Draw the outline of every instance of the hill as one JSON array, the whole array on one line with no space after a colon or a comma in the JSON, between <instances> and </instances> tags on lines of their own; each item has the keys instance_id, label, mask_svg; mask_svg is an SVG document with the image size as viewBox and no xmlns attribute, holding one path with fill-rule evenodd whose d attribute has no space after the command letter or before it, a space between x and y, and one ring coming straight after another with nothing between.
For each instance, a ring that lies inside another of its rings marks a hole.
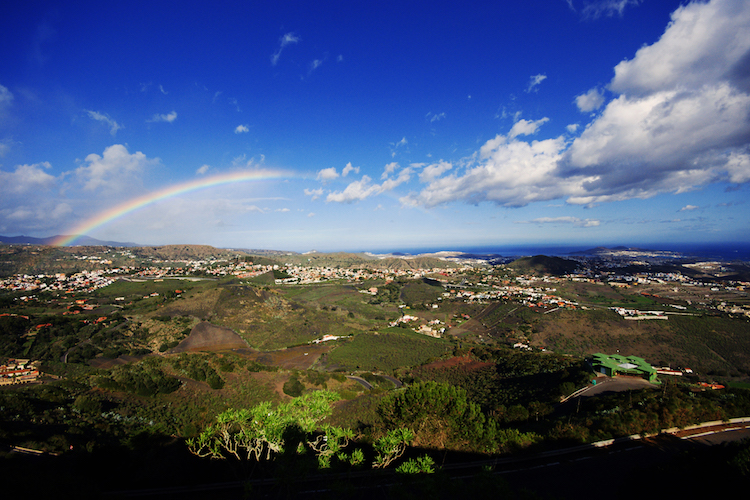
<instances>
[{"instance_id":1,"label":"hill","mask_svg":"<svg viewBox=\"0 0 750 500\"><path fill-rule=\"evenodd\" d=\"M226 259L231 259L247 255L244 251L221 249L206 245L166 245L162 246L150 246L136 247L130 250L137 257L170 261Z\"/></svg>"},{"instance_id":2,"label":"hill","mask_svg":"<svg viewBox=\"0 0 750 500\"><path fill-rule=\"evenodd\" d=\"M455 263L437 257L421 256L410 257L388 256L384 257L363 253L348 253L344 252L324 253L311 253L279 256L275 259L287 264L311 266L349 268L375 268L399 270L416 269L443 268L457 267Z\"/></svg>"},{"instance_id":3,"label":"hill","mask_svg":"<svg viewBox=\"0 0 750 500\"><path fill-rule=\"evenodd\" d=\"M579 267L579 263L575 261L558 257L551 257L543 255L538 255L531 257L522 257L510 263L509 266L518 272L526 274L545 274L559 276L573 272Z\"/></svg>"}]
</instances>

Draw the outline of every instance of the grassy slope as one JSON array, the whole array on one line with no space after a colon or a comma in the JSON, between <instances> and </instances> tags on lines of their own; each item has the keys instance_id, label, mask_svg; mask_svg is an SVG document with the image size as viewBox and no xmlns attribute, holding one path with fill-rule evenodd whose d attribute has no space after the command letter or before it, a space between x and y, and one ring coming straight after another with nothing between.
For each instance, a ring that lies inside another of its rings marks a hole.
<instances>
[{"instance_id":1,"label":"grassy slope","mask_svg":"<svg viewBox=\"0 0 750 500\"><path fill-rule=\"evenodd\" d=\"M326 363L329 369L391 371L399 367L419 365L433 358L441 356L452 349L452 344L446 340L436 339L404 330L400 331L394 328L386 332L378 333L365 333L358 335L348 342L338 347L328 355Z\"/></svg>"}]
</instances>

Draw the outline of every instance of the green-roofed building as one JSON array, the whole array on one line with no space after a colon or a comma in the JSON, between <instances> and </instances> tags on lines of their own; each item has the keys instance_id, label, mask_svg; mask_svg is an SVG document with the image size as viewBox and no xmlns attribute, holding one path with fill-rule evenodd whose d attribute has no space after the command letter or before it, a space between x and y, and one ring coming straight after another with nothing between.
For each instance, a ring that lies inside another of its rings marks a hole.
<instances>
[{"instance_id":1,"label":"green-roofed building","mask_svg":"<svg viewBox=\"0 0 750 500\"><path fill-rule=\"evenodd\" d=\"M611 377L619 374L626 375L630 375L642 377L652 383L659 383L656 370L651 365L641 358L636 356L622 356L618 354L610 355L599 353L593 355L591 364L594 371L604 374Z\"/></svg>"}]
</instances>

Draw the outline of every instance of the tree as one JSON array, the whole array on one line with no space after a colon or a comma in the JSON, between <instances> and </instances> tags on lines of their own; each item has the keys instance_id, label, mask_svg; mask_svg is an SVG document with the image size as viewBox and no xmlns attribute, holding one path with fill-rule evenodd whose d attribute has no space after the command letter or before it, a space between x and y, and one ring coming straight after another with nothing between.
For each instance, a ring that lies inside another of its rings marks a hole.
<instances>
[{"instance_id":1,"label":"tree","mask_svg":"<svg viewBox=\"0 0 750 500\"><path fill-rule=\"evenodd\" d=\"M404 390L385 397L377 410L388 428L404 427L413 432L414 445L443 448L449 445L464 449L481 438L486 420L478 405L469 402L465 390L448 384L432 382L427 382L411 386Z\"/></svg>"},{"instance_id":2,"label":"tree","mask_svg":"<svg viewBox=\"0 0 750 500\"><path fill-rule=\"evenodd\" d=\"M232 456L238 459L243 459L269 460L276 454L284 452L288 436L301 433L308 435L315 431L320 421L332 413L331 403L338 399L338 394L328 391L315 391L296 398L292 402L279 405L274 409L268 401L249 409L230 409L218 415L214 424L208 426L196 439L189 439L187 443L190 451L198 456L222 459Z\"/></svg>"},{"instance_id":3,"label":"tree","mask_svg":"<svg viewBox=\"0 0 750 500\"><path fill-rule=\"evenodd\" d=\"M315 391L296 398L291 402L272 408L270 402L265 402L249 409L231 409L217 415L215 423L205 428L198 437L187 440L189 451L197 456L218 459L234 458L239 459L271 460L281 454L301 454L310 450L316 457L320 468L331 468L334 461L355 466L365 464L365 453L360 447L347 451L355 436L352 430L328 425L318 428L320 422L332 412L331 403L338 399L338 394L328 391ZM403 455L414 434L406 428L393 429L372 444L375 452L374 468L385 467Z\"/></svg>"}]
</instances>

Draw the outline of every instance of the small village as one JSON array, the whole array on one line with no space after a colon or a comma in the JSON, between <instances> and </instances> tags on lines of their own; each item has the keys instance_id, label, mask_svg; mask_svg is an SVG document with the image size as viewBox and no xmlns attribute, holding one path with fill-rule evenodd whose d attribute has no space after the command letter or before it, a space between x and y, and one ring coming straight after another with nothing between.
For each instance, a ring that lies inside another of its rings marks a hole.
<instances>
[{"instance_id":1,"label":"small village","mask_svg":"<svg viewBox=\"0 0 750 500\"><path fill-rule=\"evenodd\" d=\"M32 361L28 359L9 359L6 364L0 365L0 385L9 385L35 382L40 377L39 365L39 361Z\"/></svg>"}]
</instances>

